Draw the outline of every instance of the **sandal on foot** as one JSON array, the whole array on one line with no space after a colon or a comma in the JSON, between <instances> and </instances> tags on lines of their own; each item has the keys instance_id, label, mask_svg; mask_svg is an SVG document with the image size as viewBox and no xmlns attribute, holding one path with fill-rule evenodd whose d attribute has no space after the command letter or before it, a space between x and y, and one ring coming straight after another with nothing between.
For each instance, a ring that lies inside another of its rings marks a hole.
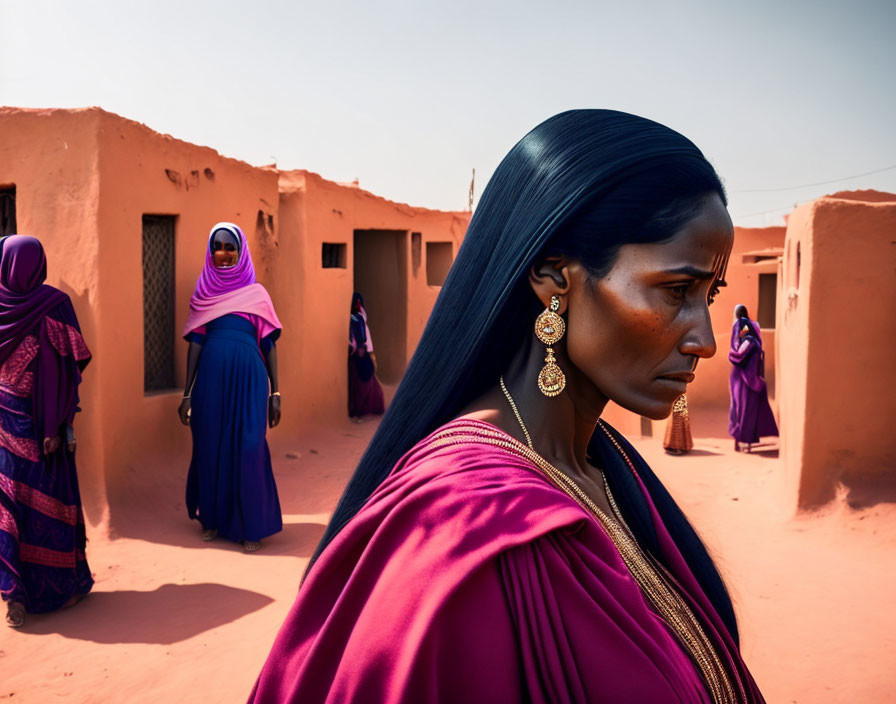
<instances>
[{"instance_id":1,"label":"sandal on foot","mask_svg":"<svg viewBox=\"0 0 896 704\"><path fill-rule=\"evenodd\" d=\"M6 622L9 627L16 628L23 626L25 621L25 609L23 604L10 601L12 602L8 602L6 618Z\"/></svg>"},{"instance_id":2,"label":"sandal on foot","mask_svg":"<svg viewBox=\"0 0 896 704\"><path fill-rule=\"evenodd\" d=\"M208 542L213 540L217 537L218 533L218 529L209 529L207 530L203 530L201 533L202 540Z\"/></svg>"},{"instance_id":3,"label":"sandal on foot","mask_svg":"<svg viewBox=\"0 0 896 704\"><path fill-rule=\"evenodd\" d=\"M258 551L261 547L261 543L258 541L243 541L243 545L245 553L250 553Z\"/></svg>"}]
</instances>

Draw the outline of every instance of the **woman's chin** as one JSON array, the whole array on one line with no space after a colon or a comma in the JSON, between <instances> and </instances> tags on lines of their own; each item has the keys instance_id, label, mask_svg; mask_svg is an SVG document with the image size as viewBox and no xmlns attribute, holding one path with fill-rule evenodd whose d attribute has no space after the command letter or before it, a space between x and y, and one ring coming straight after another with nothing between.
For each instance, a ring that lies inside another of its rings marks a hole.
<instances>
[{"instance_id":1,"label":"woman's chin","mask_svg":"<svg viewBox=\"0 0 896 704\"><path fill-rule=\"evenodd\" d=\"M641 399L626 401L611 399L618 405L631 412L655 421L660 421L666 419L671 413L673 404L675 399L670 400L662 399Z\"/></svg>"}]
</instances>

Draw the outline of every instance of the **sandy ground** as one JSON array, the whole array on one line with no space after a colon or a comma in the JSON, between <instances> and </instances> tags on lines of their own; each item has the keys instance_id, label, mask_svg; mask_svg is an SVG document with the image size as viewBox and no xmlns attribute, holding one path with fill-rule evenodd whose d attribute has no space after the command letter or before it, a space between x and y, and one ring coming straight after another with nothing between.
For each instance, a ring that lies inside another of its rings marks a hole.
<instances>
[{"instance_id":1,"label":"sandy ground","mask_svg":"<svg viewBox=\"0 0 896 704\"><path fill-rule=\"evenodd\" d=\"M87 555L97 580L93 593L76 607L52 615L32 616L22 631L0 628L0 700L19 702L244 702L295 594L300 576L344 483L375 428L375 422L322 429L291 440L275 436L272 451L284 516L284 532L264 542L263 551L249 556L226 542L202 543L197 525L186 518L182 497L187 458L159 458L156 473L145 473L135 484L126 521L117 523L115 539L92 538ZM896 702L896 610L887 608L896 589L896 505L883 503L856 512L840 500L819 513L795 516L785 503L775 448L767 446L754 455L735 454L716 418L695 441L695 452L682 458L664 455L656 437L635 443L685 509L720 563L736 602L745 656L770 704L818 704Z\"/></svg>"}]
</instances>

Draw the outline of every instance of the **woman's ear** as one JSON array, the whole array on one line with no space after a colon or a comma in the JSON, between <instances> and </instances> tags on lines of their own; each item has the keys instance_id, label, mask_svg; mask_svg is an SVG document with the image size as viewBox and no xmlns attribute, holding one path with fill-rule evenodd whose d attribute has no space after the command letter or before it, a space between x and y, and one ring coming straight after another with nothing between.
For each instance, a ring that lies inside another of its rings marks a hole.
<instances>
[{"instance_id":1,"label":"woman's ear","mask_svg":"<svg viewBox=\"0 0 896 704\"><path fill-rule=\"evenodd\" d=\"M530 268L529 275L530 284L535 294L547 309L552 296L557 296L561 303L559 313L564 313L568 304L567 298L570 288L569 262L564 256L550 256L535 264Z\"/></svg>"}]
</instances>

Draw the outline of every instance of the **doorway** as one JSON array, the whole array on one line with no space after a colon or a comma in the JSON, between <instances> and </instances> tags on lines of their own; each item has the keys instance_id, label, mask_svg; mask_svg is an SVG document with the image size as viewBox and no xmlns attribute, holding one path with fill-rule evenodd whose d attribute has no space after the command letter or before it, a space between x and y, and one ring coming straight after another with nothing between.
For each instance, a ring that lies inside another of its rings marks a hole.
<instances>
[{"instance_id":1,"label":"doorway","mask_svg":"<svg viewBox=\"0 0 896 704\"><path fill-rule=\"evenodd\" d=\"M371 337L377 362L377 377L386 384L395 384L399 382L405 370L407 362L407 297L408 275L408 232L401 230L354 230L353 288L364 297Z\"/></svg>"},{"instance_id":2,"label":"doorway","mask_svg":"<svg viewBox=\"0 0 896 704\"><path fill-rule=\"evenodd\" d=\"M0 187L0 237L17 233L16 212L16 190L15 185Z\"/></svg>"}]
</instances>

